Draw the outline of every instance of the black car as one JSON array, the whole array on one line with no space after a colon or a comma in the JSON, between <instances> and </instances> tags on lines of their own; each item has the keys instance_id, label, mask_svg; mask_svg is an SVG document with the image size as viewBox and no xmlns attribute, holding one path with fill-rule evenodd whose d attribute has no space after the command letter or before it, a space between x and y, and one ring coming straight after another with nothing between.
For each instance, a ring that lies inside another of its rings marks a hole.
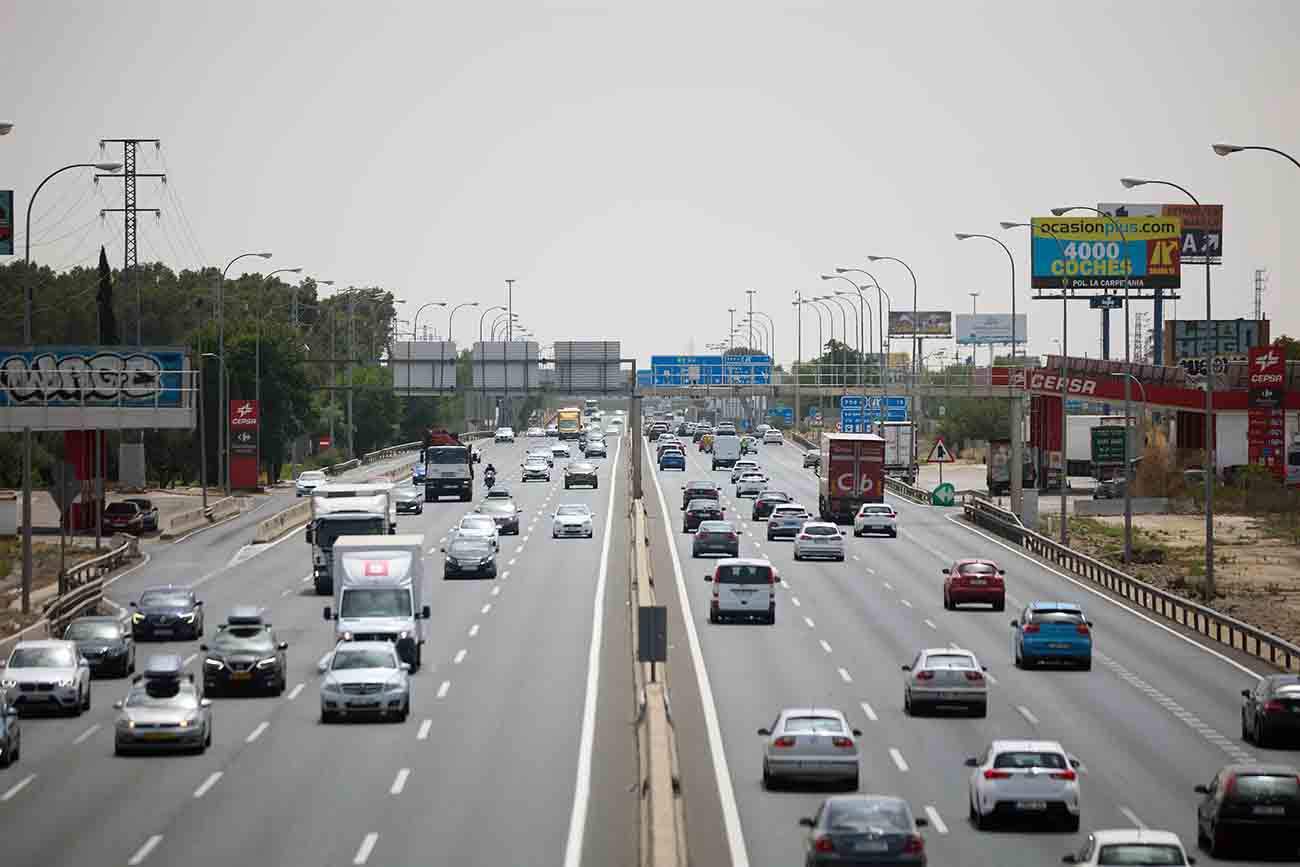
<instances>
[{"instance_id":1,"label":"black car","mask_svg":"<svg viewBox=\"0 0 1300 867\"><path fill-rule=\"evenodd\" d=\"M683 519L683 532L689 532L696 529L703 521L715 520L719 521L724 519L724 511L719 501L712 499L698 499L690 502L684 512Z\"/></svg>"},{"instance_id":2,"label":"black car","mask_svg":"<svg viewBox=\"0 0 1300 867\"><path fill-rule=\"evenodd\" d=\"M1217 859L1234 850L1250 849L1254 855L1267 851L1294 856L1300 836L1300 780L1297 769L1288 765L1228 765L1221 769L1210 784L1196 786L1194 790L1204 796L1197 808L1197 843Z\"/></svg>"},{"instance_id":3,"label":"black car","mask_svg":"<svg viewBox=\"0 0 1300 867\"><path fill-rule=\"evenodd\" d=\"M127 498L123 501L136 504L139 508L141 513L144 531L148 532L157 531L159 528L159 509L152 501L146 498Z\"/></svg>"},{"instance_id":4,"label":"black car","mask_svg":"<svg viewBox=\"0 0 1300 867\"><path fill-rule=\"evenodd\" d=\"M1241 731L1242 740L1266 748L1285 738L1300 735L1300 676L1291 674L1275 674L1260 678L1254 689L1242 690Z\"/></svg>"},{"instance_id":5,"label":"black car","mask_svg":"<svg viewBox=\"0 0 1300 867\"><path fill-rule=\"evenodd\" d=\"M203 666L204 694L216 695L239 690L255 691L280 695L286 688L287 643L279 640L258 609L240 607L233 610L225 623L218 626L210 644L201 644L200 649L205 655Z\"/></svg>"},{"instance_id":6,"label":"black car","mask_svg":"<svg viewBox=\"0 0 1300 867\"><path fill-rule=\"evenodd\" d=\"M482 539L458 538L452 540L447 546L439 549L446 555L444 565L444 579L463 577L478 577L495 578L497 574L495 552L491 545Z\"/></svg>"},{"instance_id":7,"label":"black car","mask_svg":"<svg viewBox=\"0 0 1300 867\"><path fill-rule=\"evenodd\" d=\"M775 505L794 502L793 498L784 492L774 491L764 491L754 501L752 509L751 520L764 520L769 517Z\"/></svg>"},{"instance_id":8,"label":"black car","mask_svg":"<svg viewBox=\"0 0 1300 867\"><path fill-rule=\"evenodd\" d=\"M703 499L720 500L720 488L718 484L712 481L703 480L689 482L683 486L682 507L683 511L692 500Z\"/></svg>"},{"instance_id":9,"label":"black car","mask_svg":"<svg viewBox=\"0 0 1300 867\"><path fill-rule=\"evenodd\" d=\"M490 499L484 501L475 511L482 514L491 516L495 522L500 535L520 535L520 517L522 510L517 507L513 500L505 499Z\"/></svg>"},{"instance_id":10,"label":"black car","mask_svg":"<svg viewBox=\"0 0 1300 867\"><path fill-rule=\"evenodd\" d=\"M820 451L815 449L809 449L803 454L802 464L803 468L807 468L811 467L815 469L820 467Z\"/></svg>"},{"instance_id":11,"label":"black car","mask_svg":"<svg viewBox=\"0 0 1300 867\"><path fill-rule=\"evenodd\" d=\"M593 489L598 488L597 466L589 461L577 461L566 466L564 472L564 489L579 485L588 485Z\"/></svg>"},{"instance_id":12,"label":"black car","mask_svg":"<svg viewBox=\"0 0 1300 867\"><path fill-rule=\"evenodd\" d=\"M928 825L926 818L914 817L908 803L901 798L884 795L844 795L826 799L813 817L800 818L799 825L807 829L805 844L805 862L806 866L850 864L859 865L879 864L924 866L927 862L923 838L917 829Z\"/></svg>"},{"instance_id":13,"label":"black car","mask_svg":"<svg viewBox=\"0 0 1300 867\"><path fill-rule=\"evenodd\" d=\"M111 531L129 533L138 535L144 532L144 516L137 504L125 501L111 503L104 507L102 518L104 528Z\"/></svg>"},{"instance_id":14,"label":"black car","mask_svg":"<svg viewBox=\"0 0 1300 867\"><path fill-rule=\"evenodd\" d=\"M144 590L138 602L130 602L133 636L136 640L153 639L183 638L191 640L198 639L204 631L203 604L189 588L175 586L166 586Z\"/></svg>"},{"instance_id":15,"label":"black car","mask_svg":"<svg viewBox=\"0 0 1300 867\"><path fill-rule=\"evenodd\" d=\"M135 670L135 645L132 633L119 618L112 616L87 616L74 619L65 630L63 639L75 642L78 651L89 665L92 676L107 676L126 677Z\"/></svg>"},{"instance_id":16,"label":"black car","mask_svg":"<svg viewBox=\"0 0 1300 867\"><path fill-rule=\"evenodd\" d=\"M0 694L0 768L7 767L20 758L21 750L21 728L17 709L6 701L4 696Z\"/></svg>"},{"instance_id":17,"label":"black car","mask_svg":"<svg viewBox=\"0 0 1300 867\"><path fill-rule=\"evenodd\" d=\"M731 557L739 557L739 536L734 526L729 522L717 520L709 520L700 522L692 544L692 557L699 557L703 554L720 554Z\"/></svg>"}]
</instances>

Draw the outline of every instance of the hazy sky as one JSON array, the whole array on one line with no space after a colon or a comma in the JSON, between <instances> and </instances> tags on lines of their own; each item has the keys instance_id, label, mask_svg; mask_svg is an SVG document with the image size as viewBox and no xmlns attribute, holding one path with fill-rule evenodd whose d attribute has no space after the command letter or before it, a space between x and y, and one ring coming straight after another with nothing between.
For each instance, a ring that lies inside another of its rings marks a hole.
<instances>
[{"instance_id":1,"label":"hazy sky","mask_svg":"<svg viewBox=\"0 0 1300 867\"><path fill-rule=\"evenodd\" d=\"M1300 227L1300 170L1269 154L1213 155L1211 142L1260 143L1300 153L1300 2L1095 2L596 3L89 2L0 0L7 84L0 94L0 117L17 125L0 143L0 187L14 187L20 217L33 187L54 167L97 156L100 137L159 137L162 153L142 150L140 171L167 169L169 187L141 180L138 205L163 207L162 220L141 216L141 257L175 265L222 264L238 251L270 249L277 267L301 265L325 279L390 286L413 307L428 300L505 302L504 278L516 278L515 308L545 344L557 339L620 338L625 356L681 352L724 337L728 306L745 306L744 289L757 289L755 307L775 317L778 360L794 356L792 292L824 292L818 273L876 252L906 259L918 273L921 309L970 310L970 290L981 290L980 312L1009 310L1008 262L991 242L952 240L953 231L1002 233L1017 256L1020 310L1029 310L1030 351L1051 352L1060 333L1060 305L1029 301L1027 231L999 232L997 221L1043 214L1053 205L1164 198L1118 186L1122 174L1167 177L1226 207L1224 265L1215 269L1215 317L1251 316L1254 268L1270 270L1264 305L1276 332L1300 333L1300 309L1288 287L1300 274L1300 245L1283 243ZM93 264L101 241L121 261L120 220L99 220L98 208L120 204L121 181L92 184L71 171L45 187L34 211L34 257L50 265ZM1073 354L1100 352L1097 319L1075 304L1070 338ZM903 308L912 306L910 278L899 265L878 263L872 270ZM1180 315L1204 317L1203 269L1187 268ZM453 335L463 345L477 336L477 317L461 311ZM803 356L812 353L817 331L805 317Z\"/></svg>"}]
</instances>

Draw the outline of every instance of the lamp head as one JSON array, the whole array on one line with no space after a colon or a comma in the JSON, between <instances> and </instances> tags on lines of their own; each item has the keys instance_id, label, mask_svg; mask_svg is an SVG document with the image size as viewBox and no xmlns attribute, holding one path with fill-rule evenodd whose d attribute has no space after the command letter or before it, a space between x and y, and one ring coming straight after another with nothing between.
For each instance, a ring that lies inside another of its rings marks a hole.
<instances>
[{"instance_id":1,"label":"lamp head","mask_svg":"<svg viewBox=\"0 0 1300 867\"><path fill-rule=\"evenodd\" d=\"M1140 186L1151 182L1149 180L1145 179L1129 177L1120 178L1120 182L1125 188L1129 189Z\"/></svg>"},{"instance_id":2,"label":"lamp head","mask_svg":"<svg viewBox=\"0 0 1300 867\"><path fill-rule=\"evenodd\" d=\"M284 272L291 273L301 273L304 269L301 267L282 269Z\"/></svg>"},{"instance_id":3,"label":"lamp head","mask_svg":"<svg viewBox=\"0 0 1300 867\"><path fill-rule=\"evenodd\" d=\"M954 237L958 240L965 240L973 236L967 233L954 233Z\"/></svg>"},{"instance_id":4,"label":"lamp head","mask_svg":"<svg viewBox=\"0 0 1300 867\"><path fill-rule=\"evenodd\" d=\"M1222 157L1246 149L1242 146L1220 143L1212 145L1214 152Z\"/></svg>"},{"instance_id":5,"label":"lamp head","mask_svg":"<svg viewBox=\"0 0 1300 867\"><path fill-rule=\"evenodd\" d=\"M822 280L836 279L837 275L824 274L819 275Z\"/></svg>"},{"instance_id":6,"label":"lamp head","mask_svg":"<svg viewBox=\"0 0 1300 867\"><path fill-rule=\"evenodd\" d=\"M1051 213L1055 216L1061 216L1067 213L1073 209L1073 207L1057 207L1051 209Z\"/></svg>"},{"instance_id":7,"label":"lamp head","mask_svg":"<svg viewBox=\"0 0 1300 867\"><path fill-rule=\"evenodd\" d=\"M867 256L868 261L874 262L880 260L885 257L871 255Z\"/></svg>"},{"instance_id":8,"label":"lamp head","mask_svg":"<svg viewBox=\"0 0 1300 867\"><path fill-rule=\"evenodd\" d=\"M834 268L836 274L842 274L852 269L850 269L838 266Z\"/></svg>"},{"instance_id":9,"label":"lamp head","mask_svg":"<svg viewBox=\"0 0 1300 867\"><path fill-rule=\"evenodd\" d=\"M119 162L98 162L93 164L95 168L105 172L115 172L121 169L123 164Z\"/></svg>"},{"instance_id":10,"label":"lamp head","mask_svg":"<svg viewBox=\"0 0 1300 867\"><path fill-rule=\"evenodd\" d=\"M250 254L264 259L271 259L273 254L270 252L261 252Z\"/></svg>"},{"instance_id":11,"label":"lamp head","mask_svg":"<svg viewBox=\"0 0 1300 867\"><path fill-rule=\"evenodd\" d=\"M1009 221L1000 221L999 224L1001 228L1005 230L1025 226L1029 224L1026 224L1021 222Z\"/></svg>"}]
</instances>

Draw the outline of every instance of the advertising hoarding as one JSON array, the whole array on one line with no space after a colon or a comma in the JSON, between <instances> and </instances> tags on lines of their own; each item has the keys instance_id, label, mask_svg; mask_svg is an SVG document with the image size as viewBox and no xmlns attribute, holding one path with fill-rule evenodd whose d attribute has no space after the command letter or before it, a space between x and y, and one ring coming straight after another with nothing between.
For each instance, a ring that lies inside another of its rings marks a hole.
<instances>
[{"instance_id":1,"label":"advertising hoarding","mask_svg":"<svg viewBox=\"0 0 1300 867\"><path fill-rule=\"evenodd\" d=\"M1012 340L1012 314L956 314L956 343L969 345L998 344L1010 344ZM1017 344L1025 343L1027 330L1027 314L1016 314L1015 318L1014 339Z\"/></svg>"},{"instance_id":2,"label":"advertising hoarding","mask_svg":"<svg viewBox=\"0 0 1300 867\"><path fill-rule=\"evenodd\" d=\"M252 489L258 487L258 444L260 424L258 401L247 399L231 399L228 405L229 434L230 438L229 472L231 488Z\"/></svg>"},{"instance_id":3,"label":"advertising hoarding","mask_svg":"<svg viewBox=\"0 0 1300 867\"><path fill-rule=\"evenodd\" d=\"M1032 217L1031 266L1031 286L1036 289L1091 290L1178 288L1180 284L1181 218L1164 216L1117 218L1094 216Z\"/></svg>"},{"instance_id":4,"label":"advertising hoarding","mask_svg":"<svg viewBox=\"0 0 1300 867\"><path fill-rule=\"evenodd\" d=\"M1221 261L1223 246L1223 205L1124 203L1100 203L1097 208L1119 217L1176 217L1182 220L1181 249L1181 260L1183 264L1217 264Z\"/></svg>"},{"instance_id":5,"label":"advertising hoarding","mask_svg":"<svg viewBox=\"0 0 1300 867\"><path fill-rule=\"evenodd\" d=\"M888 318L888 336L950 337L952 333L952 313L948 311L906 311L889 311Z\"/></svg>"},{"instance_id":6,"label":"advertising hoarding","mask_svg":"<svg viewBox=\"0 0 1300 867\"><path fill-rule=\"evenodd\" d=\"M1188 359L1204 359L1212 354L1219 357L1238 356L1244 358L1252 347L1264 346L1270 342L1270 329L1269 320L1232 319L1228 320L1166 320L1165 325L1164 354L1163 364L1170 366L1181 364Z\"/></svg>"}]
</instances>

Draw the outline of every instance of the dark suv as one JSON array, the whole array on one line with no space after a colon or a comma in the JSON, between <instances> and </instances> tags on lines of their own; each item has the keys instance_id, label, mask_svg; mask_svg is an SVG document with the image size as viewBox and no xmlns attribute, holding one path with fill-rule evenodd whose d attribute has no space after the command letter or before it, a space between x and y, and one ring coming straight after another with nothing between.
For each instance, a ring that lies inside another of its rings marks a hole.
<instances>
[{"instance_id":1,"label":"dark suv","mask_svg":"<svg viewBox=\"0 0 1300 867\"><path fill-rule=\"evenodd\" d=\"M703 521L720 521L724 519L725 515L721 505L716 499L697 499L689 503L683 515L683 532L689 532L696 529Z\"/></svg>"},{"instance_id":2,"label":"dark suv","mask_svg":"<svg viewBox=\"0 0 1300 867\"><path fill-rule=\"evenodd\" d=\"M682 509L684 510L692 500L705 499L720 500L720 493L719 486L711 481L692 481L683 486Z\"/></svg>"},{"instance_id":3,"label":"dark suv","mask_svg":"<svg viewBox=\"0 0 1300 867\"><path fill-rule=\"evenodd\" d=\"M277 695L283 693L286 687L287 643L279 640L257 609L240 607L233 610L225 623L218 626L210 644L201 644L200 649L205 655L203 665L204 693L214 695L240 690L258 691Z\"/></svg>"}]
</instances>

